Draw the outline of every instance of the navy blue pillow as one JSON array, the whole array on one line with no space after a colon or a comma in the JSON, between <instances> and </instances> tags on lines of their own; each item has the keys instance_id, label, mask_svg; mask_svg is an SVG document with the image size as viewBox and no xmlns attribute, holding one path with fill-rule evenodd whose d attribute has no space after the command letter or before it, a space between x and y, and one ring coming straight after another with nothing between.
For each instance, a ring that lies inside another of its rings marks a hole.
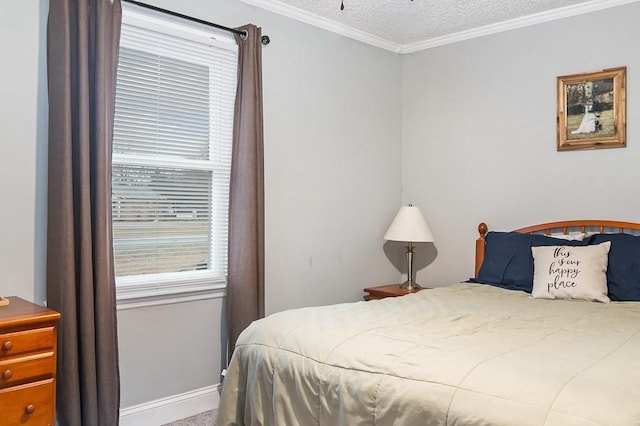
<instances>
[{"instance_id":1,"label":"navy blue pillow","mask_svg":"<svg viewBox=\"0 0 640 426\"><path fill-rule=\"evenodd\" d=\"M530 247L537 246L581 246L588 245L589 241L564 240L537 234L524 234L512 232L489 232L486 236L485 257L477 278L470 281L490 284L504 288L523 291L531 293L533 284L533 259Z\"/></svg>"},{"instance_id":2,"label":"navy blue pillow","mask_svg":"<svg viewBox=\"0 0 640 426\"><path fill-rule=\"evenodd\" d=\"M596 234L591 237L590 244L599 244L607 241L611 241L611 247L609 253L607 272L607 283L609 296L611 300L620 301L640 301L640 236L636 236L628 234Z\"/></svg>"}]
</instances>

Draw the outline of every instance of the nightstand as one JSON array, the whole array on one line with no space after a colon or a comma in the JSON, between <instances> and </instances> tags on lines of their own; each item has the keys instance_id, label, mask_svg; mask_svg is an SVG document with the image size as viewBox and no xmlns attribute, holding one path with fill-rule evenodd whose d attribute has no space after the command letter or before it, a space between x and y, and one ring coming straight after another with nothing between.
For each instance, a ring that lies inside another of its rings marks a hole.
<instances>
[{"instance_id":1,"label":"nightstand","mask_svg":"<svg viewBox=\"0 0 640 426\"><path fill-rule=\"evenodd\" d=\"M367 300L375 300L382 299L388 297L396 297L405 295L410 293L414 293L427 288L424 287L417 289L410 290L402 289L399 284L393 284L387 285L365 288L364 292L368 293Z\"/></svg>"},{"instance_id":2,"label":"nightstand","mask_svg":"<svg viewBox=\"0 0 640 426\"><path fill-rule=\"evenodd\" d=\"M0 425L32 425L37 426L54 425L55 411L56 351L57 322L61 315L52 310L16 297L9 297L10 305L0 306L0 406L2 410Z\"/></svg>"}]
</instances>

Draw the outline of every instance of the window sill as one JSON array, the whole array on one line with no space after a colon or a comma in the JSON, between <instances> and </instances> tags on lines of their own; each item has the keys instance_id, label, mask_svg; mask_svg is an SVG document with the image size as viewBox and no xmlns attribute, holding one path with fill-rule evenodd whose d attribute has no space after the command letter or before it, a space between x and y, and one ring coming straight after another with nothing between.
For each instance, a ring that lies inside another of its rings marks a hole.
<instances>
[{"instance_id":1,"label":"window sill","mask_svg":"<svg viewBox=\"0 0 640 426\"><path fill-rule=\"evenodd\" d=\"M117 311L180 303L219 298L223 298L226 293L226 283L213 283L211 284L190 285L158 286L152 286L148 285L135 288L127 287L116 287Z\"/></svg>"}]
</instances>

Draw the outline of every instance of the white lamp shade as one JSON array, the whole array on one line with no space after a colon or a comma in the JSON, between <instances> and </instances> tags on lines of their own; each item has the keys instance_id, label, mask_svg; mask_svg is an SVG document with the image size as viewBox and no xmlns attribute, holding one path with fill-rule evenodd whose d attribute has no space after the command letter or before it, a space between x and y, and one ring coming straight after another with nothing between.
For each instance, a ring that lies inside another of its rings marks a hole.
<instances>
[{"instance_id":1,"label":"white lamp shade","mask_svg":"<svg viewBox=\"0 0 640 426\"><path fill-rule=\"evenodd\" d=\"M410 205L401 207L384 236L385 240L409 242L433 242L434 239L430 229L419 208L415 206Z\"/></svg>"}]
</instances>

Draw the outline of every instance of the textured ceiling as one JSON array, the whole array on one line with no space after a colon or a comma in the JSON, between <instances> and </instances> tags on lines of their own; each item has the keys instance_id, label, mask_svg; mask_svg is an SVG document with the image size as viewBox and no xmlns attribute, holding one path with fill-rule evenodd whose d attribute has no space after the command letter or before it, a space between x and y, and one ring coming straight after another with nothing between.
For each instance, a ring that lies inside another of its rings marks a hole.
<instances>
[{"instance_id":1,"label":"textured ceiling","mask_svg":"<svg viewBox=\"0 0 640 426\"><path fill-rule=\"evenodd\" d=\"M549 20L574 14L578 14L632 2L637 0L387 0L344 0L344 11L340 8L341 0L241 0L249 3L320 26L327 27L347 35L360 34L362 38L380 39L381 43L388 42L390 46L409 46L480 29L516 21L522 26L534 16L538 21ZM353 34L347 34L352 30Z\"/></svg>"}]
</instances>

